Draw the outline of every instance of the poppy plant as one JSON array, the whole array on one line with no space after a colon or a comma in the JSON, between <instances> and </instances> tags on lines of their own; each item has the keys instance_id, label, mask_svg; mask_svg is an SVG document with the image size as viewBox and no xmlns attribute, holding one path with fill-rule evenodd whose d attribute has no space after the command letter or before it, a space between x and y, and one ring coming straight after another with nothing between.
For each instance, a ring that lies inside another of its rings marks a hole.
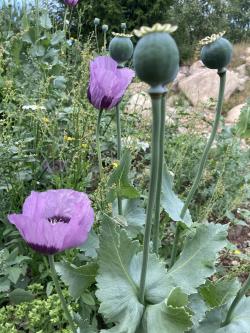
<instances>
[{"instance_id":1,"label":"poppy plant","mask_svg":"<svg viewBox=\"0 0 250 333\"><path fill-rule=\"evenodd\" d=\"M97 153L98 157L99 171L100 176L102 179L102 165L100 144L99 139L100 125L102 113L103 109L110 109L118 105L122 98L128 86L131 82L135 74L133 70L126 68L119 68L117 62L108 56L97 56L94 60L90 62L90 80L87 95L90 102L95 108L99 110L96 129ZM120 133L118 133L118 138L120 138Z\"/></svg>"},{"instance_id":2,"label":"poppy plant","mask_svg":"<svg viewBox=\"0 0 250 333\"><path fill-rule=\"evenodd\" d=\"M30 195L25 200L21 214L12 214L8 215L9 222L16 226L22 236L31 248L41 253L51 255L69 248L77 247L86 241L89 232L94 221L94 213L88 196L84 193L68 189L60 189L58 190L50 190L43 192L38 192L32 191Z\"/></svg>"}]
</instances>

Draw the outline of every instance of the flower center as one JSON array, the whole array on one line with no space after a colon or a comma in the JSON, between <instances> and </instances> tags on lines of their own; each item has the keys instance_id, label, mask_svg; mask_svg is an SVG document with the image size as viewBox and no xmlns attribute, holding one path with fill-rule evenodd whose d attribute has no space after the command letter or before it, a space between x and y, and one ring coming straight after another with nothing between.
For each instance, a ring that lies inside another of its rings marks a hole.
<instances>
[{"instance_id":1,"label":"flower center","mask_svg":"<svg viewBox=\"0 0 250 333\"><path fill-rule=\"evenodd\" d=\"M55 225L53 224L62 223L69 223L70 219L70 218L66 216L56 215L55 216L48 218L48 220L51 224Z\"/></svg>"}]
</instances>

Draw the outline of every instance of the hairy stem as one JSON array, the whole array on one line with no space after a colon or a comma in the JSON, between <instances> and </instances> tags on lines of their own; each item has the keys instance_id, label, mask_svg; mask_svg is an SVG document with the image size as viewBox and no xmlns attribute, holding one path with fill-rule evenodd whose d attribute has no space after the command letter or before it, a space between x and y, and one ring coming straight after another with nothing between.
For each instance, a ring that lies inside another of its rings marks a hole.
<instances>
[{"instance_id":1,"label":"hairy stem","mask_svg":"<svg viewBox=\"0 0 250 333\"><path fill-rule=\"evenodd\" d=\"M164 162L164 147L165 125L165 95L167 94L163 94L161 100L161 110L160 129L159 150L159 162L158 171L157 188L156 192L155 213L154 223L153 242L153 249L154 253L158 254L159 244L159 238L160 216L160 202L161 198L162 182L163 160Z\"/></svg>"},{"instance_id":2,"label":"hairy stem","mask_svg":"<svg viewBox=\"0 0 250 333\"><path fill-rule=\"evenodd\" d=\"M155 95L151 94L152 102L152 109L153 123L152 128L151 165L151 171L149 193L147 209L145 227L143 254L142 268L140 280L139 300L142 304L144 303L145 289L146 277L148 261L150 240L152 223L152 217L156 194L157 182L158 167L159 161L159 150L160 128L160 123L161 101L161 97L160 93Z\"/></svg>"},{"instance_id":3,"label":"hairy stem","mask_svg":"<svg viewBox=\"0 0 250 333\"><path fill-rule=\"evenodd\" d=\"M246 293L250 288L250 273L247 279L240 290L238 292L229 309L227 313L226 319L225 320L222 324L221 327L223 327L227 325L231 322L232 316L234 311L241 299Z\"/></svg>"},{"instance_id":4,"label":"hairy stem","mask_svg":"<svg viewBox=\"0 0 250 333\"><path fill-rule=\"evenodd\" d=\"M96 128L96 143L98 159L99 173L101 179L103 178L102 161L101 153L100 142L100 126L102 114L103 110L101 108L98 113L98 116Z\"/></svg>"},{"instance_id":5,"label":"hairy stem","mask_svg":"<svg viewBox=\"0 0 250 333\"><path fill-rule=\"evenodd\" d=\"M56 290L60 300L62 308L64 312L66 319L67 319L70 326L71 330L73 333L77 333L74 323L67 306L66 301L62 293L62 291L60 287L57 275L55 270L54 257L53 255L49 255L48 257L50 266L51 274L55 287Z\"/></svg>"},{"instance_id":6,"label":"hairy stem","mask_svg":"<svg viewBox=\"0 0 250 333\"><path fill-rule=\"evenodd\" d=\"M180 218L183 219L187 211L189 205L198 187L204 169L207 161L209 151L213 143L219 124L222 107L223 101L224 93L226 78L226 70L217 73L220 77L220 83L218 99L215 118L211 133L209 139L207 143L200 161L198 171L192 186L190 190L184 205L180 214ZM172 267L175 262L176 258L178 242L179 242L180 231L180 227L177 222L175 237L171 255L170 267Z\"/></svg>"}]
</instances>

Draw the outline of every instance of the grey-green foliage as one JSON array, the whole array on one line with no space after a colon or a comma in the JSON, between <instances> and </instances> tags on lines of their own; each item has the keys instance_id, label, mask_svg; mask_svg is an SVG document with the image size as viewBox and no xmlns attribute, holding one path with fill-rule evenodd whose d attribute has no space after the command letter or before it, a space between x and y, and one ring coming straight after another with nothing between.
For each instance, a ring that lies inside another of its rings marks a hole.
<instances>
[{"instance_id":1,"label":"grey-green foliage","mask_svg":"<svg viewBox=\"0 0 250 333\"><path fill-rule=\"evenodd\" d=\"M226 227L220 225L208 224L198 226L186 240L183 251L174 266L168 272L164 267L163 262L151 253L149 257L145 295L146 304L142 305L138 300L138 296L142 261L141 247L138 241L134 241L129 238L125 230L114 223L112 218L105 215L102 220L102 228L99 255L99 270L97 278L97 290L96 294L101 303L100 310L107 322L117 324L109 330L102 330L111 332L128 333L143 332L143 328L148 333L160 331L166 326L166 333L182 333L192 326L191 321L192 310L188 308L188 295L197 292L197 288L204 283L206 278L213 274L217 252L225 246L226 240ZM156 327L151 324L157 322Z\"/></svg>"}]
</instances>

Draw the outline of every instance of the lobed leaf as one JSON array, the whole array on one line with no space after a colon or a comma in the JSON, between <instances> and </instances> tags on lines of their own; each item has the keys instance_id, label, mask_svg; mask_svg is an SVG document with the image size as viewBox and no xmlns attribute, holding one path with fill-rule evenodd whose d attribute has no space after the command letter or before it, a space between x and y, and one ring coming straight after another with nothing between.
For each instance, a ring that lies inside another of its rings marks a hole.
<instances>
[{"instance_id":1,"label":"lobed leaf","mask_svg":"<svg viewBox=\"0 0 250 333\"><path fill-rule=\"evenodd\" d=\"M146 309L143 320L143 326L146 332L151 333L183 333L192 327L191 312L187 307L188 299L187 295L182 292L180 288L175 288L170 294L166 300L159 304L148 306Z\"/></svg>"},{"instance_id":2,"label":"lobed leaf","mask_svg":"<svg viewBox=\"0 0 250 333\"><path fill-rule=\"evenodd\" d=\"M63 262L61 263L59 262L54 264L57 272L61 277L62 281L69 287L69 292L73 298L79 298L84 291L93 283L94 283L97 272L97 268L98 268L96 263L90 263L83 266L77 267L67 262Z\"/></svg>"},{"instance_id":3,"label":"lobed leaf","mask_svg":"<svg viewBox=\"0 0 250 333\"><path fill-rule=\"evenodd\" d=\"M217 253L226 245L227 230L227 226L217 224L209 223L207 224L202 224L197 227L195 234L186 238L183 250L173 267L168 271L167 276L173 287L181 287L184 292L188 294L192 294L196 293L196 288L205 283L205 279L213 274L215 271L214 265L217 257Z\"/></svg>"}]
</instances>

